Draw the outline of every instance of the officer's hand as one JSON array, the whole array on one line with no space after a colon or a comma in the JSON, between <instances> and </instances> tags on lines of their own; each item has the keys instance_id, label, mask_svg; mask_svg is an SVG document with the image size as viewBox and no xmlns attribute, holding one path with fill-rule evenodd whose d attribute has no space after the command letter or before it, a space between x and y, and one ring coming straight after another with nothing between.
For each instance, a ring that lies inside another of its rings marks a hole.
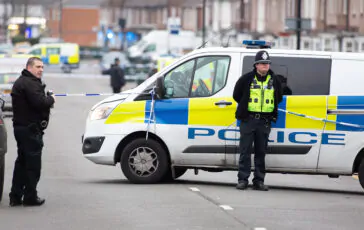
<instances>
[{"instance_id":1,"label":"officer's hand","mask_svg":"<svg viewBox=\"0 0 364 230\"><path fill-rule=\"evenodd\" d=\"M50 96L53 97L54 101L55 103L56 101L56 97L53 95Z\"/></svg>"},{"instance_id":2,"label":"officer's hand","mask_svg":"<svg viewBox=\"0 0 364 230\"><path fill-rule=\"evenodd\" d=\"M275 117L273 117L272 120L275 124L277 120L277 118Z\"/></svg>"}]
</instances>

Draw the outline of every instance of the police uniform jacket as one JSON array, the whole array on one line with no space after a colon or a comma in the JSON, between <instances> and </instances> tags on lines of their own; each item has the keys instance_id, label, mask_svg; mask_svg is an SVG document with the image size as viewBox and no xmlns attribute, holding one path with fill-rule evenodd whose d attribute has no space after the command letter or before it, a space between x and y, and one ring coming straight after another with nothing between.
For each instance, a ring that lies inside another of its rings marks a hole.
<instances>
[{"instance_id":1,"label":"police uniform jacket","mask_svg":"<svg viewBox=\"0 0 364 230\"><path fill-rule=\"evenodd\" d=\"M250 86L252 82L256 75L259 76L255 68L254 70L240 77L236 84L234 89L233 96L234 100L238 103L237 109L235 115L236 119L241 120L245 120L249 117L248 104L250 96ZM278 118L278 105L282 100L282 93L281 84L276 76L272 70L269 70L268 74L270 75L273 80L274 94L274 110L272 113L268 114L272 119L274 121Z\"/></svg>"},{"instance_id":2,"label":"police uniform jacket","mask_svg":"<svg viewBox=\"0 0 364 230\"><path fill-rule=\"evenodd\" d=\"M111 87L115 87L115 88L119 87L123 87L125 84L125 77L124 70L117 65L113 64L110 69L103 71L103 74L110 74L111 77L110 82Z\"/></svg>"},{"instance_id":3,"label":"police uniform jacket","mask_svg":"<svg viewBox=\"0 0 364 230\"><path fill-rule=\"evenodd\" d=\"M31 73L28 70L24 69L21 74L21 75L15 82L13 86L11 95L12 99L13 115L13 125L27 126L33 123L39 124L45 120L48 122L51 108L55 101L52 96L47 96L44 91L45 85L42 84L41 79L37 78Z\"/></svg>"}]
</instances>

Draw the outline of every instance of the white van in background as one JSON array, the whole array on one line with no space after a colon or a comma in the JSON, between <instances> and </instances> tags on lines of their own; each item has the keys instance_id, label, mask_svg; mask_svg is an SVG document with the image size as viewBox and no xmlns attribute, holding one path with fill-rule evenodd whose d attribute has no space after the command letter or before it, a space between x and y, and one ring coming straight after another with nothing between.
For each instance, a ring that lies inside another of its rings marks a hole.
<instances>
[{"instance_id":1,"label":"white van in background","mask_svg":"<svg viewBox=\"0 0 364 230\"><path fill-rule=\"evenodd\" d=\"M128 58L132 61L141 60L156 61L159 56L168 53L169 51L173 54L178 55L182 55L186 53L195 49L197 45L201 43L196 35L194 31L189 31L181 30L178 35L170 34L168 30L153 30L143 37L139 42L132 46L128 50Z\"/></svg>"}]
</instances>

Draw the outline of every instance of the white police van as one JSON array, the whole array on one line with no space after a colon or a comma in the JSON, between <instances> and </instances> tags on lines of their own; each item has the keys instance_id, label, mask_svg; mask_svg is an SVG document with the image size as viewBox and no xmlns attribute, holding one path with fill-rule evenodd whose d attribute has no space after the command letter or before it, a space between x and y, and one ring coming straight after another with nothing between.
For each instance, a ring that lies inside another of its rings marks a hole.
<instances>
[{"instance_id":1,"label":"white police van","mask_svg":"<svg viewBox=\"0 0 364 230\"><path fill-rule=\"evenodd\" d=\"M154 75L137 87L101 101L92 108L87 119L82 150L85 157L96 164L113 165L119 163L124 174L132 183L154 183L181 176L189 169L200 169L213 172L228 170L237 170L239 158L239 129L238 122L235 118L236 103L232 97L234 86L240 76L252 70L256 49L248 49L252 46L257 48L270 46L262 41L246 41L247 48L204 48L193 51ZM360 183L364 188L364 69L360 67L364 62L364 54L268 49L272 62L271 69L282 79L286 79L285 96L279 107L279 118L272 128L266 160L267 173L295 173L337 176L359 174ZM207 79L211 81L210 87L203 82Z\"/></svg>"}]
</instances>

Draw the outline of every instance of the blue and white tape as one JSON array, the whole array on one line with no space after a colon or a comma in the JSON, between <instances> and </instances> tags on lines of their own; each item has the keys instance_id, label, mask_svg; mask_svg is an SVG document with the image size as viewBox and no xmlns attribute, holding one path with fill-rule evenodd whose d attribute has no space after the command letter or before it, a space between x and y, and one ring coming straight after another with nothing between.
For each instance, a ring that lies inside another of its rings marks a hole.
<instances>
[{"instance_id":1,"label":"blue and white tape","mask_svg":"<svg viewBox=\"0 0 364 230\"><path fill-rule=\"evenodd\" d=\"M326 119L322 118L319 118L298 113L289 111L282 109L277 109L282 112L283 112L297 116L309 119L325 122L347 126L354 127L360 129L364 129L364 126L360 125L354 124L343 122L339 122Z\"/></svg>"},{"instance_id":2,"label":"blue and white tape","mask_svg":"<svg viewBox=\"0 0 364 230\"><path fill-rule=\"evenodd\" d=\"M127 95L136 94L140 95L147 94L149 95L149 93L72 93L60 93L58 94L53 94L54 96L59 97L75 97L73 96L82 97L100 96L106 96L123 95ZM0 97L9 97L12 95L10 94L0 94Z\"/></svg>"},{"instance_id":3,"label":"blue and white tape","mask_svg":"<svg viewBox=\"0 0 364 230\"><path fill-rule=\"evenodd\" d=\"M122 95L126 95L137 94L141 95L144 94L148 95L150 94L152 99L150 116L148 120L147 133L147 137L145 138L148 138L148 134L151 122L154 122L155 118L155 113L154 109L155 99L154 100L155 94L155 87L153 87L150 92L151 93L116 93L118 94L110 93L76 93L72 94L68 93L58 94L53 94L54 96L59 97L64 97L83 96L87 97L96 96L105 96ZM314 120L331 123L333 124L337 124L345 126L348 126L360 129L364 129L364 126L356 124L354 124L343 122L339 122L317 117L307 115L289 111L287 110L282 109L278 109L279 111L297 116L309 119ZM0 94L0 97L6 96L10 96L10 94Z\"/></svg>"},{"instance_id":4,"label":"blue and white tape","mask_svg":"<svg viewBox=\"0 0 364 230\"><path fill-rule=\"evenodd\" d=\"M148 140L150 128L150 124L153 122L156 126L155 119L156 121L155 116L155 109L154 111L155 105L155 98L154 100L155 94L155 88L157 87L153 87L151 91L150 92L152 100L151 103L151 109L148 121L147 128L146 136L146 140Z\"/></svg>"},{"instance_id":5,"label":"blue and white tape","mask_svg":"<svg viewBox=\"0 0 364 230\"><path fill-rule=\"evenodd\" d=\"M69 94L65 93L63 94L53 94L54 96L59 97L77 96L87 96L85 97L90 96L111 96L116 94L106 93L89 93Z\"/></svg>"}]
</instances>

